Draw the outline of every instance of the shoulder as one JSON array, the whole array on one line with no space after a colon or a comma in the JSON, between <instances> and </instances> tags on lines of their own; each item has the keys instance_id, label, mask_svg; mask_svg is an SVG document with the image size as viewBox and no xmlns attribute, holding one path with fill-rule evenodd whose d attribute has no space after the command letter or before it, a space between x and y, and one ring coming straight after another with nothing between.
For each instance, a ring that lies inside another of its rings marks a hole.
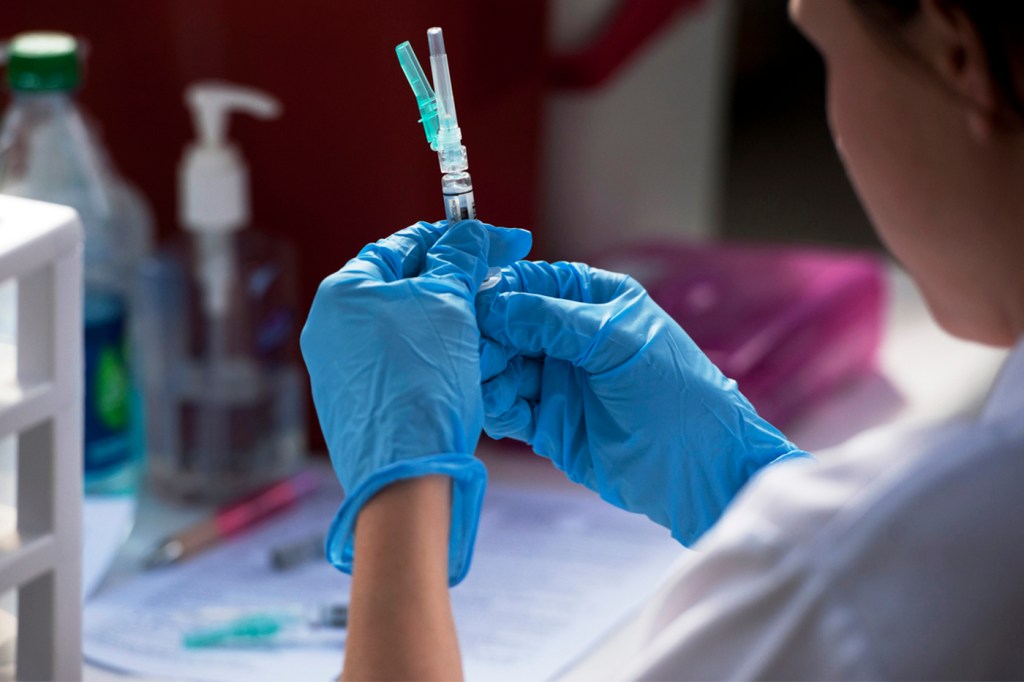
<instances>
[{"instance_id":1,"label":"shoulder","mask_svg":"<svg viewBox=\"0 0 1024 682\"><path fill-rule=\"evenodd\" d=\"M1024 428L976 427L942 431L922 444L921 451L861 508L848 504L849 518L841 516L813 542L815 570L823 575L830 587L829 602L850 614L881 674L887 677L1019 677L1024 671L1024 652L1018 639L1024 627L1024 525L1020 517L1021 487L1024 483Z\"/></svg>"},{"instance_id":2,"label":"shoulder","mask_svg":"<svg viewBox=\"0 0 1024 682\"><path fill-rule=\"evenodd\" d=\"M766 470L742 492L702 548L712 551L734 545L747 546L752 535L763 538L779 552L806 552L822 570L842 568L858 555L907 551L909 547L935 543L938 536L946 547L953 541L965 547L1002 538L1024 537L1024 525L1010 512L1019 507L1020 490L1024 480L1024 419L1020 428L987 427L972 423L952 423L939 428L898 435L877 434L855 441L848 448L816 465L795 463ZM826 561L820 550L831 549Z\"/></svg>"}]
</instances>

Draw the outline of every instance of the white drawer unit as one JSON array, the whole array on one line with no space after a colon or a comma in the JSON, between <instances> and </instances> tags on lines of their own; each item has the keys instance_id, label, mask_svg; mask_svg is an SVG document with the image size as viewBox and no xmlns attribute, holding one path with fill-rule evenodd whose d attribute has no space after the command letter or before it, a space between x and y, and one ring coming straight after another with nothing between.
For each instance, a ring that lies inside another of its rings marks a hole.
<instances>
[{"instance_id":1,"label":"white drawer unit","mask_svg":"<svg viewBox=\"0 0 1024 682\"><path fill-rule=\"evenodd\" d=\"M82 370L82 230L76 213L71 208L0 195L0 450L8 461L1 474L7 477L0 489L0 518L6 521L0 530L0 595L15 595L16 612L3 619L10 629L6 664L17 680L80 680L82 673L81 646Z\"/></svg>"}]
</instances>

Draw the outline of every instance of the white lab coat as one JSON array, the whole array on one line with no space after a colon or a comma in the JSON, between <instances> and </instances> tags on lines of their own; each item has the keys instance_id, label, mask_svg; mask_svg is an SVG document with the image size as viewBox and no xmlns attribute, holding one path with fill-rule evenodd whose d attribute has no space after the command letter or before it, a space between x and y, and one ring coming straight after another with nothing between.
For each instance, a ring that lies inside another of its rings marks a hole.
<instances>
[{"instance_id":1,"label":"white lab coat","mask_svg":"<svg viewBox=\"0 0 1024 682\"><path fill-rule=\"evenodd\" d=\"M1024 340L1011 353L980 416L894 439L866 436L843 454L819 464L789 463L764 471L744 489L717 525L676 568L644 612L615 679L1024 679Z\"/></svg>"}]
</instances>

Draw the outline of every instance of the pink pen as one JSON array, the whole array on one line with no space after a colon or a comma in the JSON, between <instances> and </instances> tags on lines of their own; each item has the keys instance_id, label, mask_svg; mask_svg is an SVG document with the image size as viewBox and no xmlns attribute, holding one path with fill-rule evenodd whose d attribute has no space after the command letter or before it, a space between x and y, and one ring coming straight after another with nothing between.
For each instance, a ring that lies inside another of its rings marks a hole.
<instances>
[{"instance_id":1,"label":"pink pen","mask_svg":"<svg viewBox=\"0 0 1024 682\"><path fill-rule=\"evenodd\" d=\"M218 543L222 540L247 529L270 516L289 507L318 488L320 481L320 475L312 470L306 470L289 478L279 481L219 510L210 518L170 536L157 545L143 561L145 568L152 569L180 562L205 549Z\"/></svg>"}]
</instances>

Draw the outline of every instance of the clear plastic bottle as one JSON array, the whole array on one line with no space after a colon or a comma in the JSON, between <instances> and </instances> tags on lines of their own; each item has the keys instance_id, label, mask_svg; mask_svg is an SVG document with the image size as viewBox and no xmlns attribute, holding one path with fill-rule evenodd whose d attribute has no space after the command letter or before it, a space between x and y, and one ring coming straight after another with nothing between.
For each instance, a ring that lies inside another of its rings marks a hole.
<instances>
[{"instance_id":1,"label":"clear plastic bottle","mask_svg":"<svg viewBox=\"0 0 1024 682\"><path fill-rule=\"evenodd\" d=\"M224 502L296 471L305 457L305 372L300 363L297 340L301 321L297 304L295 254L288 244L256 230L250 223L248 173L241 150L228 138L228 118L233 111L265 118L276 116L280 107L272 97L251 89L215 81L191 85L186 95L197 127L197 139L187 147L180 169L180 217L184 232L160 257L149 262L144 279L147 359L143 368L149 409L150 479L157 491L181 501Z\"/></svg>"},{"instance_id":2,"label":"clear plastic bottle","mask_svg":"<svg viewBox=\"0 0 1024 682\"><path fill-rule=\"evenodd\" d=\"M147 356L146 375L150 441L149 477L157 493L184 502L226 502L295 472L303 462L305 450L305 374L298 360L296 341L300 320L296 303L296 275L294 251L287 244L252 229L218 236L226 242L216 250L230 253L233 271L224 286L224 311L211 315L203 270L210 255L202 244L210 235L184 234L151 262L145 279L149 299L155 302L146 317L157 353Z\"/></svg>"},{"instance_id":3,"label":"clear plastic bottle","mask_svg":"<svg viewBox=\"0 0 1024 682\"><path fill-rule=\"evenodd\" d=\"M73 98L81 79L81 61L77 40L62 33L30 33L17 36L9 43L7 75L12 97L0 128L0 192L67 205L77 209L85 231L84 270L85 365L84 444L86 493L133 493L144 447L143 417L134 372L132 335L135 273L139 262L151 248L153 228L149 210L141 196L116 173L93 128Z\"/></svg>"}]
</instances>

